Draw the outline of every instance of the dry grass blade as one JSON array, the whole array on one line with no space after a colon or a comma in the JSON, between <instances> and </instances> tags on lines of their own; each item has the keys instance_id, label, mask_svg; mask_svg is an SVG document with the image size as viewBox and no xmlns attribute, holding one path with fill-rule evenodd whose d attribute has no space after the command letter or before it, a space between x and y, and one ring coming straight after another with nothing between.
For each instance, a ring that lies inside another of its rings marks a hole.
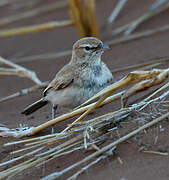
<instances>
[{"instance_id":1,"label":"dry grass blade","mask_svg":"<svg viewBox=\"0 0 169 180\"><path fill-rule=\"evenodd\" d=\"M65 7L67 3L67 1L62 1L58 2L52 3L51 4L43 6L44 7L39 7L35 9L24 12L16 15L5 17L0 19L0 26L3 26L17 21L32 17L39 15L43 13L50 12L48 11L54 10L58 8Z\"/></svg>"},{"instance_id":2,"label":"dry grass blade","mask_svg":"<svg viewBox=\"0 0 169 180\"><path fill-rule=\"evenodd\" d=\"M12 4L11 2L10 7L11 8L19 12L20 10L29 8L33 8L35 6L39 5L41 1L42 0L31 0L27 1L23 0L12 0Z\"/></svg>"},{"instance_id":3,"label":"dry grass blade","mask_svg":"<svg viewBox=\"0 0 169 180\"><path fill-rule=\"evenodd\" d=\"M17 92L6 97L1 98L0 101L1 102L7 101L15 98L18 97L29 94L30 93L32 93L38 91L39 89L43 89L47 87L48 83L49 82L43 82L42 84L33 86L29 88L23 89L18 92Z\"/></svg>"},{"instance_id":4,"label":"dry grass blade","mask_svg":"<svg viewBox=\"0 0 169 180\"><path fill-rule=\"evenodd\" d=\"M98 29L96 21L95 12L95 0L86 0L83 2L82 2L78 0L69 0L70 12L70 16L72 20L73 23L77 29L78 33L79 33L80 37L93 36L98 37Z\"/></svg>"},{"instance_id":5,"label":"dry grass blade","mask_svg":"<svg viewBox=\"0 0 169 180\"><path fill-rule=\"evenodd\" d=\"M54 59L65 56L71 55L72 51L70 50L66 50L68 51L64 51L56 53L52 53L36 55L24 57L19 58L15 59L13 59L13 62L17 62L15 63L22 62L26 62L38 60L45 60ZM129 66L122 68L117 69L110 71L113 73L121 72L129 70L137 69L143 67L151 66L152 67L160 65L162 63L167 63L165 62L169 61L169 57L160 57L156 59L148 62L147 63L143 63L130 66Z\"/></svg>"},{"instance_id":6,"label":"dry grass blade","mask_svg":"<svg viewBox=\"0 0 169 180\"><path fill-rule=\"evenodd\" d=\"M42 83L36 75L35 72L29 70L21 66L7 60L1 57L0 58L0 63L2 63L13 68L14 69L9 69L11 70L3 68L3 70L1 73L2 68L1 67L0 71L1 76L4 72L5 75L17 75L21 77L25 77L30 79L36 83L36 84L41 85Z\"/></svg>"},{"instance_id":7,"label":"dry grass blade","mask_svg":"<svg viewBox=\"0 0 169 180\"><path fill-rule=\"evenodd\" d=\"M102 148L96 152L90 155L78 162L59 172L57 172L53 173L48 176L47 175L44 179L43 177L42 180L51 180L59 177L73 169L80 166L80 165L85 163L100 155L109 150L113 147L116 146L121 143L125 141L142 131L158 123L168 117L169 117L169 112L156 119L148 123L146 123L146 124L131 132L115 141Z\"/></svg>"},{"instance_id":8,"label":"dry grass blade","mask_svg":"<svg viewBox=\"0 0 169 180\"><path fill-rule=\"evenodd\" d=\"M91 167L96 164L100 161L106 158L108 156L103 155L99 157L98 158L87 165L78 171L73 175L66 180L73 180L77 179L77 177Z\"/></svg>"},{"instance_id":9,"label":"dry grass blade","mask_svg":"<svg viewBox=\"0 0 169 180\"><path fill-rule=\"evenodd\" d=\"M122 38L118 38L113 40L107 41L107 44L112 45L114 45L126 42L133 40L138 39L152 35L154 35L154 34L162 32L167 31L169 30L169 25L168 24L161 27L149 30L144 31L139 33L135 33L131 35L120 37Z\"/></svg>"},{"instance_id":10,"label":"dry grass blade","mask_svg":"<svg viewBox=\"0 0 169 180\"><path fill-rule=\"evenodd\" d=\"M35 141L40 141L44 139L53 138L51 137L55 137L59 134L48 134L50 135L46 135L38 137L31 138L17 141L11 142L7 142L9 143L4 144L4 146L9 146L19 144L27 143Z\"/></svg>"},{"instance_id":11,"label":"dry grass blade","mask_svg":"<svg viewBox=\"0 0 169 180\"><path fill-rule=\"evenodd\" d=\"M169 4L167 1L165 1L160 4L157 2L156 4L158 5L154 8L151 8L155 6L154 5L148 9L148 11L144 14L135 20L127 24L123 25L120 27L114 30L113 29L113 34L117 34L122 32L125 31L125 35L128 35L132 33L130 32L132 32L142 23L156 15L157 15L162 12L166 10L167 8L168 10Z\"/></svg>"},{"instance_id":12,"label":"dry grass blade","mask_svg":"<svg viewBox=\"0 0 169 180\"><path fill-rule=\"evenodd\" d=\"M67 51L57 52L44 54L29 56L19 58L15 59L13 59L13 61L18 63L19 62L26 62L38 60L45 60L54 59L65 56L71 55L72 51L73 50L65 50Z\"/></svg>"},{"instance_id":13,"label":"dry grass blade","mask_svg":"<svg viewBox=\"0 0 169 180\"><path fill-rule=\"evenodd\" d=\"M146 89L159 84L165 80L166 80L166 79L169 75L169 69L167 69L165 70L155 77L154 78L145 80L136 84L132 87L130 89L126 90L122 97L122 101L123 103L122 107L124 107L126 105L128 97L130 97L132 95L137 93L138 92Z\"/></svg>"},{"instance_id":14,"label":"dry grass blade","mask_svg":"<svg viewBox=\"0 0 169 180\"><path fill-rule=\"evenodd\" d=\"M25 154L22 156L17 157L5 162L0 163L0 167L5 165L9 165L9 164L22 159L26 157L30 156L42 150L42 147L41 147L37 149L36 147L36 150L30 152L26 154Z\"/></svg>"},{"instance_id":15,"label":"dry grass blade","mask_svg":"<svg viewBox=\"0 0 169 180\"><path fill-rule=\"evenodd\" d=\"M110 71L113 73L117 73L122 72L129 70L138 69L139 67L139 69L143 67L145 68L148 67L152 66L151 67L155 65L155 66L158 65L162 64L163 63L167 63L169 61L169 57L160 57L158 58L157 58L153 60L149 61L151 60L145 60L149 62L147 62L138 64L125 67L124 67Z\"/></svg>"},{"instance_id":16,"label":"dry grass blade","mask_svg":"<svg viewBox=\"0 0 169 180\"><path fill-rule=\"evenodd\" d=\"M8 169L2 172L0 172L0 176L2 180L3 179L11 175L13 176L17 173L24 170L25 168L25 166L23 165L30 163L32 166L32 161L34 160L30 159L32 160L28 160L23 163L22 163L18 165L13 168L12 167L9 171Z\"/></svg>"},{"instance_id":17,"label":"dry grass blade","mask_svg":"<svg viewBox=\"0 0 169 180\"><path fill-rule=\"evenodd\" d=\"M9 146L19 144L25 144L30 147L36 145L40 143L50 143L51 145L51 141L56 141L56 139L63 139L65 137L71 136L73 132L74 133L80 132L84 130L84 128L80 128L79 130L76 128L64 133L61 133L51 134L43 136L31 138L23 140L16 141L12 142L7 142L9 143L4 144L4 146ZM121 117L124 117L124 115L129 113L130 111L131 110L127 108L123 108L125 109L121 110L106 114L99 117L93 119L89 121L83 122L83 124L90 125L88 124L92 125L92 123L104 121L103 120L111 119L111 118L120 114ZM81 123L82 125L82 122Z\"/></svg>"},{"instance_id":18,"label":"dry grass blade","mask_svg":"<svg viewBox=\"0 0 169 180\"><path fill-rule=\"evenodd\" d=\"M40 165L44 163L50 159L50 160L57 157L65 155L77 150L85 148L84 147L84 145L79 145L81 146L73 148L76 146L82 143L83 135L82 133L81 135L80 135L69 140L62 144L51 149L43 153L37 154L34 153L37 153L40 149L39 147L38 151L36 150L35 150L30 153L25 154L22 156L18 158L21 159L28 156L32 156L32 154L36 154L34 155L36 156L24 162L10 168L9 169L2 172L0 172L0 177L6 178L5 177L16 175L15 174L20 172L31 167L33 167L36 165ZM9 162L4 162L2 165L11 163L11 161L7 161ZM17 160L15 157L12 161L14 161L13 162ZM46 145L50 146L51 144L49 143ZM70 149L71 148L72 148L74 149Z\"/></svg>"},{"instance_id":19,"label":"dry grass blade","mask_svg":"<svg viewBox=\"0 0 169 180\"><path fill-rule=\"evenodd\" d=\"M137 19L138 20L133 21L126 31L124 33L125 35L129 35L130 34L141 24L147 20L155 16L156 15L157 15L162 12L168 9L169 7L169 3L166 3L166 2L162 4L158 7L155 8L157 9L150 9L149 12L146 13L142 16Z\"/></svg>"},{"instance_id":20,"label":"dry grass blade","mask_svg":"<svg viewBox=\"0 0 169 180\"><path fill-rule=\"evenodd\" d=\"M119 0L118 3L109 17L107 21L108 23L109 24L114 22L117 17L124 6L127 1L128 0Z\"/></svg>"},{"instance_id":21,"label":"dry grass blade","mask_svg":"<svg viewBox=\"0 0 169 180\"><path fill-rule=\"evenodd\" d=\"M152 154L160 155L164 156L168 156L169 155L168 152L164 152L152 151L143 151L141 152Z\"/></svg>"},{"instance_id":22,"label":"dry grass blade","mask_svg":"<svg viewBox=\"0 0 169 180\"><path fill-rule=\"evenodd\" d=\"M83 12L82 8L83 9L81 4L79 0L69 0L70 12L70 16L74 25L75 25L80 36L80 37L84 37L89 33L87 32L88 30L83 18Z\"/></svg>"},{"instance_id":23,"label":"dry grass blade","mask_svg":"<svg viewBox=\"0 0 169 180\"><path fill-rule=\"evenodd\" d=\"M71 118L84 112L91 107L94 103L89 105L73 111L69 113L62 115L54 119L47 122L36 127L24 128L23 129L21 128L18 130L6 128L5 129L1 127L0 128L0 132L0 136L8 137L12 136L13 137L19 138L21 137L33 135L41 131L46 128L54 125L55 124L65 120L69 118ZM123 92L122 92L120 93L119 93L106 99L100 106L107 104L115 100L119 99L122 95Z\"/></svg>"},{"instance_id":24,"label":"dry grass blade","mask_svg":"<svg viewBox=\"0 0 169 180\"><path fill-rule=\"evenodd\" d=\"M95 37L99 37L98 27L97 24L96 20L95 5L95 0L85 0L84 4L85 12L87 13L85 13L87 16L87 20L85 20L89 23L88 24L90 30L90 34L88 35Z\"/></svg>"},{"instance_id":25,"label":"dry grass blade","mask_svg":"<svg viewBox=\"0 0 169 180\"><path fill-rule=\"evenodd\" d=\"M149 100L158 93L163 90L167 89L169 86L169 82L167 83L156 91L146 98L145 101L148 101Z\"/></svg>"},{"instance_id":26,"label":"dry grass blade","mask_svg":"<svg viewBox=\"0 0 169 180\"><path fill-rule=\"evenodd\" d=\"M3 6L8 5L13 3L13 0L1 0L0 2L0 6ZM15 1L16 1L17 0L15 0Z\"/></svg>"},{"instance_id":27,"label":"dry grass blade","mask_svg":"<svg viewBox=\"0 0 169 180\"><path fill-rule=\"evenodd\" d=\"M8 76L14 75L19 76L20 75L20 71L18 69L4 68L0 68L0 76L5 76L10 75Z\"/></svg>"},{"instance_id":28,"label":"dry grass blade","mask_svg":"<svg viewBox=\"0 0 169 180\"><path fill-rule=\"evenodd\" d=\"M44 31L58 27L64 27L72 25L72 21L68 20L65 20L61 21L53 21L46 23L37 25L33 25L25 27L16 28L12 29L8 29L0 31L0 38L1 38L17 35L32 33Z\"/></svg>"}]
</instances>

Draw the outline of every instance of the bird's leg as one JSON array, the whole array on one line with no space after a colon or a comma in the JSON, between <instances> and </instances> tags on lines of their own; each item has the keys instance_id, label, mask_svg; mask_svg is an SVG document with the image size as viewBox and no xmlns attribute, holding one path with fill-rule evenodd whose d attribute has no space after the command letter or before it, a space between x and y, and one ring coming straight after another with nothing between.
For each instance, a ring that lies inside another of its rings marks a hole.
<instances>
[{"instance_id":1,"label":"bird's leg","mask_svg":"<svg viewBox=\"0 0 169 180\"><path fill-rule=\"evenodd\" d=\"M54 119L56 115L56 112L57 106L52 106L52 119Z\"/></svg>"},{"instance_id":2,"label":"bird's leg","mask_svg":"<svg viewBox=\"0 0 169 180\"><path fill-rule=\"evenodd\" d=\"M57 106L52 105L52 119L55 119ZM52 129L51 133L54 134L55 132L54 127L52 127Z\"/></svg>"}]
</instances>

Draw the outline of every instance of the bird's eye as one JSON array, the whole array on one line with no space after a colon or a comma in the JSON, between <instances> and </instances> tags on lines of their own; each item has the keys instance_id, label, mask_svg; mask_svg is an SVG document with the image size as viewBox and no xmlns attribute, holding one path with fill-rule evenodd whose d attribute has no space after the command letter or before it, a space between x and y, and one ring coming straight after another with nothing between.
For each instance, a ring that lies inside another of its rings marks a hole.
<instances>
[{"instance_id":1,"label":"bird's eye","mask_svg":"<svg viewBox=\"0 0 169 180\"><path fill-rule=\"evenodd\" d=\"M89 51L91 49L88 45L87 47L86 45L85 50Z\"/></svg>"}]
</instances>

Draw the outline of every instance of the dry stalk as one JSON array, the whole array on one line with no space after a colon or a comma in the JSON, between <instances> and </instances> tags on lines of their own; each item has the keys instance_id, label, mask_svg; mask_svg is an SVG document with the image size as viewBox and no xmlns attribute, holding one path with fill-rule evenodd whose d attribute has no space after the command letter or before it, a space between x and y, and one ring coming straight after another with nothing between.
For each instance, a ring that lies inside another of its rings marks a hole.
<instances>
[{"instance_id":1,"label":"dry stalk","mask_svg":"<svg viewBox=\"0 0 169 180\"><path fill-rule=\"evenodd\" d=\"M13 68L14 69L6 69L5 73L4 71L5 69L4 67L2 72L1 73L2 67L0 70L0 74L1 76L4 72L5 75L17 75L21 77L25 77L30 79L36 83L36 84L41 85L42 83L39 79L35 73L35 72L29 70L21 66L16 64L1 57L0 58L0 63L2 63Z\"/></svg>"},{"instance_id":2,"label":"dry stalk","mask_svg":"<svg viewBox=\"0 0 169 180\"><path fill-rule=\"evenodd\" d=\"M21 10L25 8L25 9L29 8L33 8L35 6L40 4L41 0L31 0L27 1L23 0L13 0L11 4L10 3L10 8L15 10L19 12Z\"/></svg>"},{"instance_id":3,"label":"dry stalk","mask_svg":"<svg viewBox=\"0 0 169 180\"><path fill-rule=\"evenodd\" d=\"M84 10L83 14L85 15L86 14L86 18L85 16L86 22L88 22L88 27L89 25L90 34L88 35L95 37L99 37L98 27L97 24L96 19L95 0L85 0L84 3ZM84 13L85 11L86 13Z\"/></svg>"},{"instance_id":4,"label":"dry stalk","mask_svg":"<svg viewBox=\"0 0 169 180\"><path fill-rule=\"evenodd\" d=\"M161 91L167 89L169 86L169 82L167 83L156 91L146 98L145 101L148 101L154 96Z\"/></svg>"},{"instance_id":5,"label":"dry stalk","mask_svg":"<svg viewBox=\"0 0 169 180\"><path fill-rule=\"evenodd\" d=\"M113 73L117 73L126 71L135 69L139 69L145 67L143 68L148 68L153 66L156 65L154 66L158 65L157 66L161 64L166 63L169 61L169 57L158 57L160 58L156 58L153 60L146 60L146 62L138 64L125 67L119 68L116 69L111 71Z\"/></svg>"},{"instance_id":6,"label":"dry stalk","mask_svg":"<svg viewBox=\"0 0 169 180\"><path fill-rule=\"evenodd\" d=\"M79 0L69 0L70 12L70 16L73 23L77 29L78 33L79 33L80 37L93 36L98 37L98 29L96 21L95 12L95 0L86 0L83 2L82 2Z\"/></svg>"},{"instance_id":7,"label":"dry stalk","mask_svg":"<svg viewBox=\"0 0 169 180\"><path fill-rule=\"evenodd\" d=\"M55 140L54 138L61 139L65 138L63 137L67 137L71 135L73 134L71 133L78 132L76 133L83 131L84 129L85 128L81 128L78 130L77 128L73 129L73 127L70 131L63 133L50 134L48 135L37 137L27 139L23 140L22 140L11 142L6 143L4 146L9 146L19 144L26 144L27 142L27 145L31 145L30 141L31 142L35 142L35 144L39 144L37 143L44 141L42 140L46 140L46 142L50 142L48 140L54 139ZM123 108L125 109L121 110L106 114L99 117L95 118L91 120L80 122L77 124L85 124L89 126L89 125L93 125L93 123L98 122L96 121L100 122L104 120L107 120L112 118L113 117L118 115L119 113L121 117L124 117L124 115L129 113L131 111L127 108Z\"/></svg>"},{"instance_id":8,"label":"dry stalk","mask_svg":"<svg viewBox=\"0 0 169 180\"><path fill-rule=\"evenodd\" d=\"M109 17L107 21L108 24L113 23L117 17L124 6L126 4L127 0L119 0L116 6Z\"/></svg>"},{"instance_id":9,"label":"dry stalk","mask_svg":"<svg viewBox=\"0 0 169 180\"><path fill-rule=\"evenodd\" d=\"M12 176L15 174L20 172L28 168L32 167L36 165L41 165L48 161L49 157L50 159L50 160L55 158L58 157L68 154L72 152L80 149L84 149L85 145L81 145L77 147L74 148L75 145L76 146L82 143L83 135L84 134L81 134L65 142L60 145L53 148L45 152L39 154L35 154L36 153L40 152L38 151L32 151L32 153L28 153L18 157L6 162L4 162L1 164L0 164L1 166L6 165L7 165L10 163L14 162L19 159L23 159L21 158L32 156L34 153L35 155L35 156L27 161L6 170L0 173L0 177L4 177L3 178L7 177L11 175ZM87 147L88 146L103 140L98 140L91 142L87 143ZM51 145L50 143L46 145L48 146ZM39 148L39 150L43 150L41 149ZM72 149L69 148L73 148L74 149ZM20 151L17 152L20 153ZM41 148L43 148L42 146ZM67 150L69 151L66 151ZM21 167L23 168L20 168Z\"/></svg>"},{"instance_id":10,"label":"dry stalk","mask_svg":"<svg viewBox=\"0 0 169 180\"><path fill-rule=\"evenodd\" d=\"M165 80L166 80L169 75L169 69L167 69L165 70L155 77L151 79L145 80L136 84L132 87L130 89L126 90L122 97L123 103L122 107L124 107L126 105L128 97L133 96L131 95L138 93L136 92L142 91L153 86L157 85L161 83Z\"/></svg>"},{"instance_id":11,"label":"dry stalk","mask_svg":"<svg viewBox=\"0 0 169 180\"><path fill-rule=\"evenodd\" d=\"M48 5L48 4L42 7L39 7L35 9L31 10L21 13L17 14L18 15L8 16L0 19L0 26L3 26L17 21L24 20L24 19L33 17L41 14L44 13L54 10L58 8L61 8L66 6L67 5L67 1L62 1L58 2L52 3Z\"/></svg>"},{"instance_id":12,"label":"dry stalk","mask_svg":"<svg viewBox=\"0 0 169 180\"><path fill-rule=\"evenodd\" d=\"M117 34L122 32L125 31L124 34L127 35L131 34L138 26L147 20L164 11L168 9L169 7L169 3L166 1L165 1L160 4L158 2L152 6L149 8L147 12L138 18L133 21L118 28L114 30L113 29L113 34ZM156 4L159 5L155 7ZM156 8L151 8L154 7Z\"/></svg>"},{"instance_id":13,"label":"dry stalk","mask_svg":"<svg viewBox=\"0 0 169 180\"><path fill-rule=\"evenodd\" d=\"M50 53L37 55L28 56L15 59L13 59L13 61L18 63L19 62L27 62L35 60L47 60L52 59L56 60L54 59L59 58L65 56L71 55L72 51L73 50L66 50L66 51Z\"/></svg>"},{"instance_id":14,"label":"dry stalk","mask_svg":"<svg viewBox=\"0 0 169 180\"><path fill-rule=\"evenodd\" d=\"M4 30L0 31L0 38L8 37L16 35L20 35L25 34L39 32L48 30L58 27L65 27L70 26L72 25L72 21L68 20L64 20L62 21L53 21L37 25L32 25L24 27L9 29Z\"/></svg>"},{"instance_id":15,"label":"dry stalk","mask_svg":"<svg viewBox=\"0 0 169 180\"><path fill-rule=\"evenodd\" d=\"M75 25L80 36L81 37L85 37L87 33L87 29L85 28L87 28L85 24L85 22L83 18L82 6L79 0L69 0L70 14L71 19L74 25Z\"/></svg>"},{"instance_id":16,"label":"dry stalk","mask_svg":"<svg viewBox=\"0 0 169 180\"><path fill-rule=\"evenodd\" d=\"M123 36L123 37L108 41L107 44L112 45L114 45L126 42L133 40L138 39L145 37L161 32L168 31L169 29L169 25L167 25L169 24L165 25L161 27L149 30L144 31L139 33L135 33L131 35L125 36Z\"/></svg>"},{"instance_id":17,"label":"dry stalk","mask_svg":"<svg viewBox=\"0 0 169 180\"><path fill-rule=\"evenodd\" d=\"M108 157L105 155L103 155L101 156L97 158L95 158L97 159L93 161L87 165L82 168L70 177L66 180L74 180L81 174L91 167L96 164L100 161ZM44 180L46 179L44 178L43 178Z\"/></svg>"},{"instance_id":18,"label":"dry stalk","mask_svg":"<svg viewBox=\"0 0 169 180\"><path fill-rule=\"evenodd\" d=\"M38 137L35 137L27 139L17 141L11 142L7 142L9 143L4 144L4 146L9 146L13 145L26 143L34 141L42 141L40 140L51 138L56 136L59 137L59 135L57 134L50 134L42 136ZM63 134L62 135L63 137Z\"/></svg>"},{"instance_id":19,"label":"dry stalk","mask_svg":"<svg viewBox=\"0 0 169 180\"><path fill-rule=\"evenodd\" d=\"M15 98L18 97L32 93L38 91L39 89L43 89L46 88L47 84L48 86L48 82L44 82L42 83L40 84L42 85L36 85L29 88L23 89L18 92L15 93L8 96L4 97L0 99L0 102L4 102Z\"/></svg>"},{"instance_id":20,"label":"dry stalk","mask_svg":"<svg viewBox=\"0 0 169 180\"><path fill-rule=\"evenodd\" d=\"M163 152L153 151L143 151L141 152L152 154L160 155L164 156L168 156L168 153L167 152Z\"/></svg>"},{"instance_id":21,"label":"dry stalk","mask_svg":"<svg viewBox=\"0 0 169 180\"><path fill-rule=\"evenodd\" d=\"M156 15L157 15L166 10L169 8L169 3L166 3L166 0L165 2L161 4L154 9L150 8L149 12L145 13L144 15L140 17L135 21L132 22L132 23L124 33L126 35L128 35L132 33L138 26L146 21L151 18L155 16Z\"/></svg>"},{"instance_id":22,"label":"dry stalk","mask_svg":"<svg viewBox=\"0 0 169 180\"><path fill-rule=\"evenodd\" d=\"M31 156L40 151L44 148L42 147L41 147L37 149L28 153L24 154L23 156L19 156L8 161L0 163L0 167L3 166L8 165L19 160L23 159L23 158Z\"/></svg>"},{"instance_id":23,"label":"dry stalk","mask_svg":"<svg viewBox=\"0 0 169 180\"><path fill-rule=\"evenodd\" d=\"M0 6L3 6L8 5L14 2L12 1L14 0L1 0L0 2ZM15 1L16 1L17 0L15 0Z\"/></svg>"},{"instance_id":24,"label":"dry stalk","mask_svg":"<svg viewBox=\"0 0 169 180\"><path fill-rule=\"evenodd\" d=\"M22 171L31 167L33 167L37 165L40 165L44 163L50 159L50 160L54 158L59 157L63 155L65 155L77 150L85 148L84 147L84 145L82 145L73 149L67 151L65 150L69 149L82 142L83 141L77 141L78 139L76 136L73 141L73 139L66 142L55 148L51 149L50 150L43 153L37 154L32 158L26 161L6 170L2 172L0 172L0 177L6 178L4 177L12 176ZM32 156L32 153L27 153L20 157L20 159L21 159L28 156ZM4 162L3 165L11 163L11 161L7 161L9 162ZM81 136L77 136L81 139L83 139L83 135L79 135ZM73 143L74 141L75 140L78 142ZM36 153L39 151L32 151ZM17 159L13 159L13 163L15 160Z\"/></svg>"}]
</instances>

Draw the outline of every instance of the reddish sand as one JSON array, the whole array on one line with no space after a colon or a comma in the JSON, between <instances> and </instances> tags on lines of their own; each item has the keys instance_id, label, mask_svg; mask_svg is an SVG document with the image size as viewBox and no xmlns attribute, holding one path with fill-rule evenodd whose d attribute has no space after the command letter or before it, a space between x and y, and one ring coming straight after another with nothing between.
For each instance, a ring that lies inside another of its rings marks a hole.
<instances>
[{"instance_id":1,"label":"reddish sand","mask_svg":"<svg viewBox=\"0 0 169 180\"><path fill-rule=\"evenodd\" d=\"M81 175L78 179L89 179L93 180L97 179L112 180L146 180L150 179L157 180L165 180L169 179L169 170L168 172L169 157L165 156L146 154L139 151L139 142L135 141L130 143L123 143L117 147L116 154L122 159L123 164L118 163L116 156L102 161ZM0 55L8 59L16 59L20 57L24 57L39 54L43 54L51 52L58 52L71 49L73 43L79 38L76 31L72 26L67 28L59 28L44 32L17 36L0 39ZM108 65L110 69L114 69L134 64L145 62L154 58L159 57L169 56L169 43L168 32L164 32L152 36L129 42L113 46L112 50L103 55L103 59ZM0 104L0 123L12 128L18 127L20 124L30 126L36 126L50 120L50 106L47 106L30 116L26 117L20 114L20 111L27 105L35 101L41 96L41 91L33 94L14 99ZM81 159L90 153L83 151L74 153L56 160L52 160L41 167L37 167L30 169L18 174L14 177L10 178L12 180L19 180L28 179L35 180L45 176L53 172L58 171L76 161ZM52 79L57 71L70 60L70 56L66 56L60 58L41 60L29 62L21 62L20 64L36 72L39 78L43 81L47 81ZM107 0L105 1L97 0L97 19L100 31L100 38L104 41L113 39L111 32L111 27L105 28L105 23L114 6L116 1ZM129 0L114 25L114 27L124 24L141 15L153 1L141 0L143 1ZM16 92L24 88L30 87L33 83L29 80L16 77L1 77L0 82L1 86L0 91L0 98ZM69 19L67 8L63 8L54 12L52 12L26 20L14 23L1 29L17 27L24 25L35 24L55 20ZM165 151L169 150L168 132L169 128L169 124L167 122L163 124L164 131L159 134L158 142L154 146L154 140L155 136L151 131L143 138L143 142L149 144L150 150ZM169 12L167 11L146 22L137 29L137 32L151 28L160 27L168 22ZM1 138L0 145L0 162L10 159L9 153L17 147L12 147L4 148L2 145L6 142L16 140L13 138ZM17 13L20 11L11 7L0 8L0 18ZM118 107L120 103L114 103L100 109L97 115L109 112ZM59 131L65 127L68 121L66 121L57 125L56 128ZM57 114L61 114L65 111L60 107ZM119 76L115 76L116 79L122 77L124 73ZM138 95L130 100L132 102ZM168 64L162 67L168 67ZM65 179L65 176L60 179ZM50 131L43 131L45 133Z\"/></svg>"}]
</instances>

